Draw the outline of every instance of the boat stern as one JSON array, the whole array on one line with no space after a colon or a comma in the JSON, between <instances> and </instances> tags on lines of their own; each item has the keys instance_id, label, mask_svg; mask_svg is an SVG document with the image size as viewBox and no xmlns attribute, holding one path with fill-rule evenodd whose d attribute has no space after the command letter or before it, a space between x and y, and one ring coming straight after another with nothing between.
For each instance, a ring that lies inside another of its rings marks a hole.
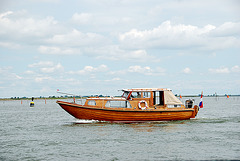
<instances>
[{"instance_id":1,"label":"boat stern","mask_svg":"<svg viewBox=\"0 0 240 161\"><path fill-rule=\"evenodd\" d=\"M191 117L191 118L195 118L196 117L199 110L199 107L196 105L195 104L193 113Z\"/></svg>"}]
</instances>

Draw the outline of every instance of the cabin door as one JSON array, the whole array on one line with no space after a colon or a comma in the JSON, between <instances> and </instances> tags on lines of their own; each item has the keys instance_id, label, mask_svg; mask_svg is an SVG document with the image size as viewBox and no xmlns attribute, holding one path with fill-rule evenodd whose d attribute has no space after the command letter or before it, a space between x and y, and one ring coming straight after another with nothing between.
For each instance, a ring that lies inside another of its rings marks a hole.
<instances>
[{"instance_id":1,"label":"cabin door","mask_svg":"<svg viewBox=\"0 0 240 161\"><path fill-rule=\"evenodd\" d=\"M154 94L154 100L153 98L154 102L154 105L164 105L164 96L163 91L155 91Z\"/></svg>"}]
</instances>

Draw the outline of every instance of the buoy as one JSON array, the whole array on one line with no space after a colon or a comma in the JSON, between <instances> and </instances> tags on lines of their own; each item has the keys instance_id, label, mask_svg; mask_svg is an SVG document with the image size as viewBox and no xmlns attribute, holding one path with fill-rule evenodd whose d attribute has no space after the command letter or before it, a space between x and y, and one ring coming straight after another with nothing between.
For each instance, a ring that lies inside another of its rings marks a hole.
<instances>
[{"instance_id":1,"label":"buoy","mask_svg":"<svg viewBox=\"0 0 240 161\"><path fill-rule=\"evenodd\" d=\"M30 107L34 107L34 101L33 103L34 97L32 97L32 102L30 102Z\"/></svg>"},{"instance_id":2,"label":"buoy","mask_svg":"<svg viewBox=\"0 0 240 161\"><path fill-rule=\"evenodd\" d=\"M30 107L34 107L34 102L30 102Z\"/></svg>"}]
</instances>

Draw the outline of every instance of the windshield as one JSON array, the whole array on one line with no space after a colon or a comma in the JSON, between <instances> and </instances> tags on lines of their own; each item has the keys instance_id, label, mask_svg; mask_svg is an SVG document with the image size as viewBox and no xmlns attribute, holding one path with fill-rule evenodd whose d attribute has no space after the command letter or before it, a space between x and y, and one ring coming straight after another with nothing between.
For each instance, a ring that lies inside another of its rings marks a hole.
<instances>
[{"instance_id":1,"label":"windshield","mask_svg":"<svg viewBox=\"0 0 240 161\"><path fill-rule=\"evenodd\" d=\"M122 96L122 97L127 98L129 94L129 92L128 91L124 91L123 95Z\"/></svg>"}]
</instances>

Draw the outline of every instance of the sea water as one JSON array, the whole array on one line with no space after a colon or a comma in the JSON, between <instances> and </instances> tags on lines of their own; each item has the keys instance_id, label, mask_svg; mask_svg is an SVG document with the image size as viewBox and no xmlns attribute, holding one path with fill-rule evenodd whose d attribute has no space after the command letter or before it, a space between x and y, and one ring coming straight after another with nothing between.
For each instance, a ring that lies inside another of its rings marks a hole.
<instances>
[{"instance_id":1,"label":"sea water","mask_svg":"<svg viewBox=\"0 0 240 161\"><path fill-rule=\"evenodd\" d=\"M133 124L123 124L81 120L77 120L71 116L58 105L55 100L46 100L35 100L35 107L29 107L30 101L23 100L21 105L21 100L9 101L0 101L0 160L84 160L90 160L99 161L104 160L108 161L117 160L127 160L131 161L146 160L235 160L240 159L240 97L232 97L228 98L222 97L203 97L204 107L199 112L196 118L191 120ZM199 103L199 98L196 98L196 102ZM183 101L188 98L183 98Z\"/></svg>"}]
</instances>

